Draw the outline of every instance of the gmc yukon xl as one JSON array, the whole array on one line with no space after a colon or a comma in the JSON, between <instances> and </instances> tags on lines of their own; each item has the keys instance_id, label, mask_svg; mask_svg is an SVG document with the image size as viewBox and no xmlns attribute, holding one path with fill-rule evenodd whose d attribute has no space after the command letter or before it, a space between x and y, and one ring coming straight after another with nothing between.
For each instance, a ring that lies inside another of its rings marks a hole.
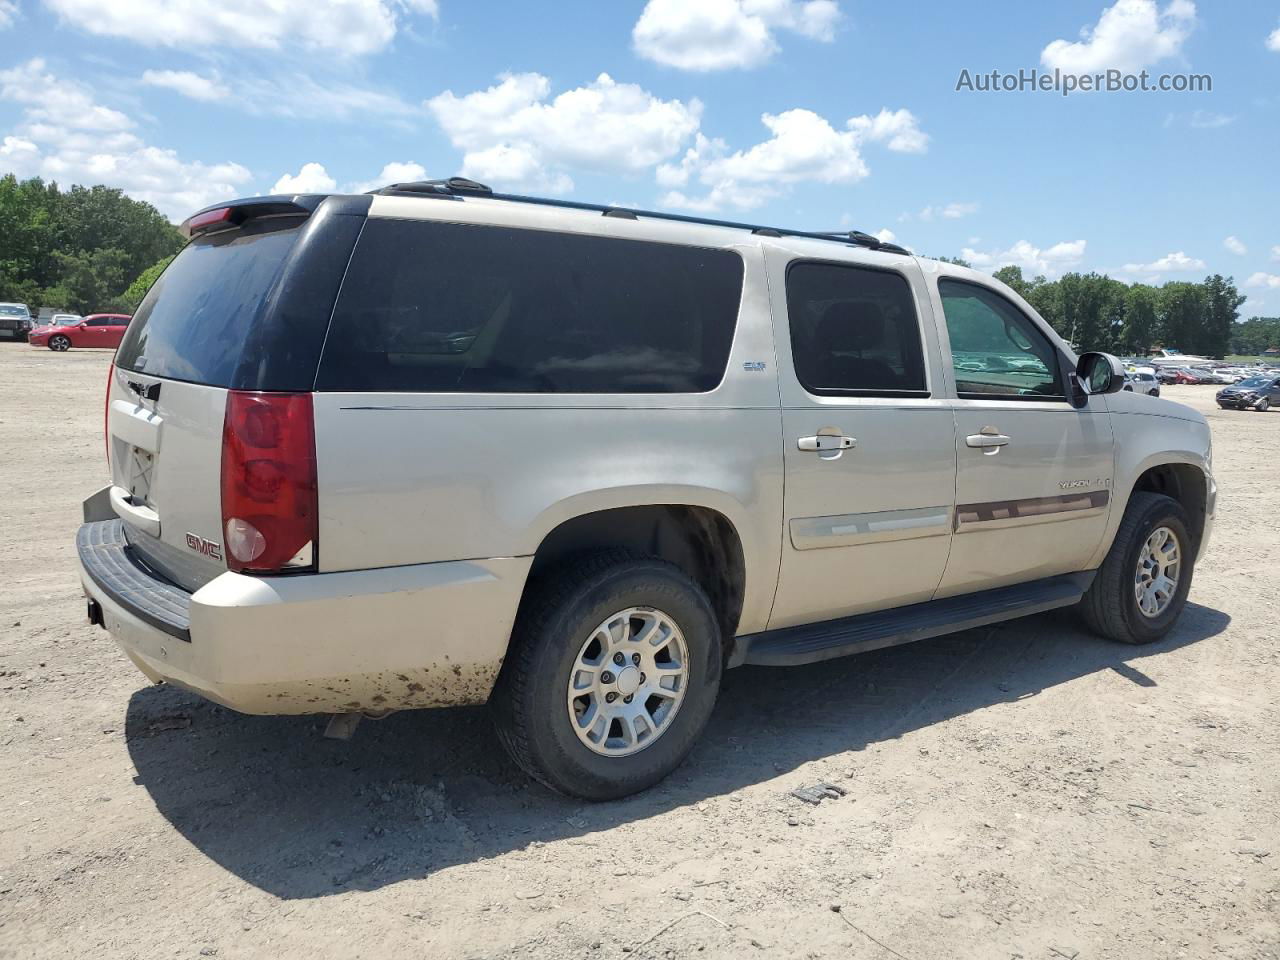
<instances>
[{"instance_id":1,"label":"gmc yukon xl","mask_svg":"<svg viewBox=\"0 0 1280 960\"><path fill-rule=\"evenodd\" d=\"M143 673L249 714L380 714L393 710L490 703L502 740L520 767L555 789L595 800L625 795L653 784L681 763L709 719L724 668L805 664L1074 604L1094 631L1127 644L1157 641L1177 620L1214 518L1215 493L1207 422L1185 406L1123 390L1124 368L1105 353L1078 356L1019 295L983 273L922 258L863 234L818 234L494 193L480 183L460 179L393 185L368 195L259 197L206 209L184 224L190 241L145 296L114 359L105 403L110 483L86 501L77 544L89 610Z\"/></svg>"}]
</instances>

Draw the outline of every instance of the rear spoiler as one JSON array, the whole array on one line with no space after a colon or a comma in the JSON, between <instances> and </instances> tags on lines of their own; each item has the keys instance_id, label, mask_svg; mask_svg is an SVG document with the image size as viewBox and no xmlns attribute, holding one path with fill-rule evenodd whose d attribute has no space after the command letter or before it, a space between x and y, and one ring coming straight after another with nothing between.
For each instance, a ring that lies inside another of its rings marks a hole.
<instances>
[{"instance_id":1,"label":"rear spoiler","mask_svg":"<svg viewBox=\"0 0 1280 960\"><path fill-rule=\"evenodd\" d=\"M310 215L328 195L279 195L239 199L207 207L192 215L179 226L180 232L188 238L214 231L235 228L250 220L271 217L305 217Z\"/></svg>"}]
</instances>

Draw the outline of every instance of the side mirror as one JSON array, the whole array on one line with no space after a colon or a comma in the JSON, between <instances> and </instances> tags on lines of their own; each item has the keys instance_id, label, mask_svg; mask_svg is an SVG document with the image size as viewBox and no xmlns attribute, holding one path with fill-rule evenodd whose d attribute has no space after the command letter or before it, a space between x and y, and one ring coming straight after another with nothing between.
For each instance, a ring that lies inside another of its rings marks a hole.
<instances>
[{"instance_id":1,"label":"side mirror","mask_svg":"<svg viewBox=\"0 0 1280 960\"><path fill-rule=\"evenodd\" d=\"M1087 352L1080 357L1076 369L1077 377L1090 395L1117 393L1123 389L1125 378L1125 371L1119 360L1110 354L1099 352Z\"/></svg>"}]
</instances>

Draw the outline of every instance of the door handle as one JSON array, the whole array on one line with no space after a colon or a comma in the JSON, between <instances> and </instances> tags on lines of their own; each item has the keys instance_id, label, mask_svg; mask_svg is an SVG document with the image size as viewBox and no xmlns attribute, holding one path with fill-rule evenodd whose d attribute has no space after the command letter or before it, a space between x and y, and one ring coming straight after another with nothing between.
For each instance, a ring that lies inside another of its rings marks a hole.
<instances>
[{"instance_id":1,"label":"door handle","mask_svg":"<svg viewBox=\"0 0 1280 960\"><path fill-rule=\"evenodd\" d=\"M798 438L797 444L799 449L803 451L811 451L824 452L848 449L856 446L856 439L845 436L818 435Z\"/></svg>"},{"instance_id":2,"label":"door handle","mask_svg":"<svg viewBox=\"0 0 1280 960\"><path fill-rule=\"evenodd\" d=\"M993 455L998 453L1000 448L1008 444L1011 438L998 432L996 428L988 426L983 428L979 433L966 436L966 446L981 449L984 455Z\"/></svg>"}]
</instances>

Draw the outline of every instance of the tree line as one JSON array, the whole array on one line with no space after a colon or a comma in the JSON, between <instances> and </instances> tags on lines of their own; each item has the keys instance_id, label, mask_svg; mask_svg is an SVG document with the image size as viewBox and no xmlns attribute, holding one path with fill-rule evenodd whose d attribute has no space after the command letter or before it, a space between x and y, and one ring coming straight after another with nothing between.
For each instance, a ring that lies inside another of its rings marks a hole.
<instances>
[{"instance_id":1,"label":"tree line","mask_svg":"<svg viewBox=\"0 0 1280 960\"><path fill-rule=\"evenodd\" d=\"M0 301L27 303L34 314L41 306L83 314L98 311L133 310L151 282L141 283L148 273L151 280L185 242L178 230L151 204L129 198L122 191L104 186L74 186L64 191L55 183L36 178L20 181L11 173L0 178Z\"/></svg>"},{"instance_id":2,"label":"tree line","mask_svg":"<svg viewBox=\"0 0 1280 960\"><path fill-rule=\"evenodd\" d=\"M1051 282L1041 275L1028 280L1018 266L1007 266L995 271L994 276L1016 291L1038 311L1063 338L1085 350L1101 350L1122 355L1148 355L1157 347L1176 348L1188 354L1220 358L1228 354L1257 354L1271 346L1279 346L1280 321L1256 317L1244 324L1238 323L1239 309L1247 299L1237 290L1233 278L1213 274L1200 282L1170 281L1158 286L1141 283L1128 284L1100 273L1068 273Z\"/></svg>"}]
</instances>

